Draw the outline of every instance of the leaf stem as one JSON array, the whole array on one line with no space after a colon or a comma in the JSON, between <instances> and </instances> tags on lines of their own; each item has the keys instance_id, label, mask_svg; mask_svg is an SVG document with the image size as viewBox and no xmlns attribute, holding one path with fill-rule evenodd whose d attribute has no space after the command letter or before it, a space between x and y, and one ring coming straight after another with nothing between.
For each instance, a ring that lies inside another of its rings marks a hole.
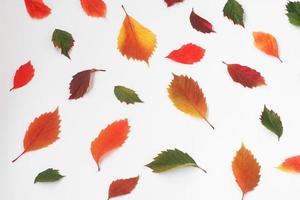
<instances>
[{"instance_id":1,"label":"leaf stem","mask_svg":"<svg viewBox=\"0 0 300 200\"><path fill-rule=\"evenodd\" d=\"M213 125L205 118L203 118L210 126L213 130L215 129Z\"/></svg>"},{"instance_id":2,"label":"leaf stem","mask_svg":"<svg viewBox=\"0 0 300 200\"><path fill-rule=\"evenodd\" d=\"M244 200L245 194L244 192L242 195L242 199L240 200Z\"/></svg>"},{"instance_id":3,"label":"leaf stem","mask_svg":"<svg viewBox=\"0 0 300 200\"><path fill-rule=\"evenodd\" d=\"M206 170L202 168L197 165L197 169L198 168L204 172L204 173L208 173L207 172Z\"/></svg>"},{"instance_id":4,"label":"leaf stem","mask_svg":"<svg viewBox=\"0 0 300 200\"><path fill-rule=\"evenodd\" d=\"M283 63L282 59L279 57L277 57L281 63Z\"/></svg>"},{"instance_id":5,"label":"leaf stem","mask_svg":"<svg viewBox=\"0 0 300 200\"><path fill-rule=\"evenodd\" d=\"M19 159L25 152L24 150L20 155L15 158L12 162L13 163Z\"/></svg>"},{"instance_id":6,"label":"leaf stem","mask_svg":"<svg viewBox=\"0 0 300 200\"><path fill-rule=\"evenodd\" d=\"M128 14L124 6L125 5L121 5L122 8L127 16L128 16Z\"/></svg>"},{"instance_id":7,"label":"leaf stem","mask_svg":"<svg viewBox=\"0 0 300 200\"><path fill-rule=\"evenodd\" d=\"M102 72L106 72L106 70L100 69L95 69L95 68L90 71L95 72L101 71Z\"/></svg>"},{"instance_id":8,"label":"leaf stem","mask_svg":"<svg viewBox=\"0 0 300 200\"><path fill-rule=\"evenodd\" d=\"M222 61L223 64L228 65L225 61Z\"/></svg>"}]
</instances>

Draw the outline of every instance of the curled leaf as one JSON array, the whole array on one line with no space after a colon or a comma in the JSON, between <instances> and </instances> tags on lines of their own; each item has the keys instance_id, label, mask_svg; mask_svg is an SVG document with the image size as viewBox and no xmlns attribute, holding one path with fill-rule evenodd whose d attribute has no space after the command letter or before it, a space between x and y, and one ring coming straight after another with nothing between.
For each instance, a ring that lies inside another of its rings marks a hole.
<instances>
[{"instance_id":1,"label":"curled leaf","mask_svg":"<svg viewBox=\"0 0 300 200\"><path fill-rule=\"evenodd\" d=\"M31 81L34 75L35 69L34 70L32 63L31 65L31 61L29 61L23 65L22 64L16 72L14 77L13 86L10 90L16 89L22 87Z\"/></svg>"},{"instance_id":2,"label":"curled leaf","mask_svg":"<svg viewBox=\"0 0 300 200\"><path fill-rule=\"evenodd\" d=\"M183 45L181 48L180 48L171 52L167 57L168 58L175 61L183 64L192 64L196 62L198 62L203 58L206 50L201 47L191 43Z\"/></svg>"},{"instance_id":3,"label":"curled leaf","mask_svg":"<svg viewBox=\"0 0 300 200\"><path fill-rule=\"evenodd\" d=\"M109 191L108 199L116 197L123 195L129 194L136 186L138 182L139 178L139 176L135 177L134 177L126 179L119 179L114 181L110 184Z\"/></svg>"},{"instance_id":4,"label":"curled leaf","mask_svg":"<svg viewBox=\"0 0 300 200\"><path fill-rule=\"evenodd\" d=\"M224 7L223 12L224 16L233 21L234 24L238 24L244 27L244 10L242 6L238 1L234 0L228 0Z\"/></svg>"},{"instance_id":5,"label":"curled leaf","mask_svg":"<svg viewBox=\"0 0 300 200\"><path fill-rule=\"evenodd\" d=\"M283 128L281 120L278 114L273 111L274 110L270 110L265 106L264 105L264 109L262 113L260 118L261 122L265 127L271 131L276 135L277 135L278 139L279 140L282 135L283 131Z\"/></svg>"},{"instance_id":6,"label":"curled leaf","mask_svg":"<svg viewBox=\"0 0 300 200\"><path fill-rule=\"evenodd\" d=\"M192 9L192 11L190 15L190 22L192 26L194 29L203 33L207 33L216 32L213 29L212 24L210 22L196 14L194 11L194 9Z\"/></svg>"},{"instance_id":7,"label":"curled leaf","mask_svg":"<svg viewBox=\"0 0 300 200\"><path fill-rule=\"evenodd\" d=\"M127 88L123 86L115 86L114 89L114 93L116 97L120 102L124 102L128 104L140 103L144 103L143 102L139 97L134 90Z\"/></svg>"},{"instance_id":8,"label":"curled leaf","mask_svg":"<svg viewBox=\"0 0 300 200\"><path fill-rule=\"evenodd\" d=\"M33 18L38 19L42 19L46 17L51 14L51 9L42 1L44 0L24 0L27 11L29 15Z\"/></svg>"},{"instance_id":9,"label":"curled leaf","mask_svg":"<svg viewBox=\"0 0 300 200\"><path fill-rule=\"evenodd\" d=\"M74 44L74 40L71 34L65 31L59 29L55 29L52 36L52 41L55 47L59 48L61 49L61 53L70 59L69 52L71 48L72 48Z\"/></svg>"},{"instance_id":10,"label":"curled leaf","mask_svg":"<svg viewBox=\"0 0 300 200\"><path fill-rule=\"evenodd\" d=\"M300 173L300 156L298 155L299 156L295 156L288 158L279 166L277 168L285 172L292 173Z\"/></svg>"},{"instance_id":11,"label":"curled leaf","mask_svg":"<svg viewBox=\"0 0 300 200\"><path fill-rule=\"evenodd\" d=\"M80 0L81 4L82 7L85 12L88 16L95 17L105 17L106 13L106 5L103 0Z\"/></svg>"},{"instance_id":12,"label":"curled leaf","mask_svg":"<svg viewBox=\"0 0 300 200\"><path fill-rule=\"evenodd\" d=\"M55 182L59 180L64 177L66 176L61 175L57 169L50 168L44 171L39 173L36 177L34 181L34 183L41 182Z\"/></svg>"}]
</instances>

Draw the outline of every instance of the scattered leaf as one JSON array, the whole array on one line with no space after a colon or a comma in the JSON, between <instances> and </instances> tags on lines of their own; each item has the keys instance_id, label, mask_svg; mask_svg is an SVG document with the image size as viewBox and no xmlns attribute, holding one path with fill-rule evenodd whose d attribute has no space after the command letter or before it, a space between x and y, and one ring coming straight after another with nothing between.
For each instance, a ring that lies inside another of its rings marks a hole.
<instances>
[{"instance_id":1,"label":"scattered leaf","mask_svg":"<svg viewBox=\"0 0 300 200\"><path fill-rule=\"evenodd\" d=\"M164 0L168 7L173 6L175 4L183 2L185 0Z\"/></svg>"},{"instance_id":2,"label":"scattered leaf","mask_svg":"<svg viewBox=\"0 0 300 200\"><path fill-rule=\"evenodd\" d=\"M173 169L181 167L196 167L200 169L206 173L206 171L198 166L194 159L187 154L177 149L173 149L175 150L170 150L162 151L159 155L153 159L155 160L145 166L147 166L148 167L154 171L152 172L159 173L164 172Z\"/></svg>"},{"instance_id":3,"label":"scattered leaf","mask_svg":"<svg viewBox=\"0 0 300 200\"><path fill-rule=\"evenodd\" d=\"M231 76L232 80L238 83L239 83L245 87L251 88L260 86L265 85L266 85L265 82L264 77L262 77L260 73L253 69L249 68L249 67L237 64L228 64L224 62L223 63L227 65L227 69L230 76Z\"/></svg>"},{"instance_id":4,"label":"scattered leaf","mask_svg":"<svg viewBox=\"0 0 300 200\"><path fill-rule=\"evenodd\" d=\"M90 85L90 83L91 75L95 72L100 71L104 71L106 70L95 69L91 69L89 70L85 70L80 72L76 74L72 77L72 80L69 85L70 94L69 99L77 99L83 97L86 93Z\"/></svg>"},{"instance_id":5,"label":"scattered leaf","mask_svg":"<svg viewBox=\"0 0 300 200\"><path fill-rule=\"evenodd\" d=\"M105 155L106 154L122 146L125 141L127 138L129 131L128 119L125 119L123 120L116 121L109 125L99 133L99 135L92 141L91 146L91 152L94 159L98 167L98 172L100 169L100 164L102 160Z\"/></svg>"},{"instance_id":6,"label":"scattered leaf","mask_svg":"<svg viewBox=\"0 0 300 200\"><path fill-rule=\"evenodd\" d=\"M277 167L279 169L285 172L292 173L300 173L300 156L295 156L293 157L287 158L281 165Z\"/></svg>"},{"instance_id":7,"label":"scattered leaf","mask_svg":"<svg viewBox=\"0 0 300 200\"><path fill-rule=\"evenodd\" d=\"M234 24L238 24L244 27L244 10L241 4L235 0L228 0L224 7L223 11L223 15L229 19L233 21Z\"/></svg>"},{"instance_id":8,"label":"scattered leaf","mask_svg":"<svg viewBox=\"0 0 300 200\"><path fill-rule=\"evenodd\" d=\"M74 44L74 40L71 34L65 31L59 29L55 29L52 36L52 41L55 47L59 48L61 49L61 53L70 59L69 52L71 48L72 48Z\"/></svg>"},{"instance_id":9,"label":"scattered leaf","mask_svg":"<svg viewBox=\"0 0 300 200\"><path fill-rule=\"evenodd\" d=\"M110 184L109 191L109 195L108 199L116 197L123 195L129 194L136 186L138 182L139 178L139 176L135 177L126 179L119 179L114 181Z\"/></svg>"},{"instance_id":10,"label":"scattered leaf","mask_svg":"<svg viewBox=\"0 0 300 200\"><path fill-rule=\"evenodd\" d=\"M167 57L168 58L176 62L178 62L184 64L192 64L196 62L198 62L203 58L206 50L201 47L191 43L183 45L181 48L180 48L171 52Z\"/></svg>"},{"instance_id":11,"label":"scattered leaf","mask_svg":"<svg viewBox=\"0 0 300 200\"><path fill-rule=\"evenodd\" d=\"M120 102L124 102L128 104L140 103L144 103L143 102L138 96L134 90L127 88L123 86L115 86L114 89L114 93L116 97Z\"/></svg>"},{"instance_id":12,"label":"scattered leaf","mask_svg":"<svg viewBox=\"0 0 300 200\"><path fill-rule=\"evenodd\" d=\"M143 26L137 21L135 19L128 15L123 5L122 7L126 15L118 37L118 48L122 55L127 57L128 59L130 58L138 60L145 61L148 65L149 63L149 59L151 56L153 52L156 47L156 38L155 34L150 31L150 30Z\"/></svg>"},{"instance_id":13,"label":"scattered leaf","mask_svg":"<svg viewBox=\"0 0 300 200\"><path fill-rule=\"evenodd\" d=\"M106 15L106 5L103 0L79 0L81 1L81 5L83 9L88 16L95 17L105 17Z\"/></svg>"},{"instance_id":14,"label":"scattered leaf","mask_svg":"<svg viewBox=\"0 0 300 200\"><path fill-rule=\"evenodd\" d=\"M264 105L264 109L262 113L260 118L261 122L264 126L278 136L278 141L282 135L283 131L283 128L281 120L278 114L273 111L274 110L270 110L265 106Z\"/></svg>"},{"instance_id":15,"label":"scattered leaf","mask_svg":"<svg viewBox=\"0 0 300 200\"><path fill-rule=\"evenodd\" d=\"M210 126L214 129L214 128L207 119L207 109L206 100L203 94L202 90L199 86L198 83L191 78L182 75L180 76L173 74L174 77L168 88L169 97L173 103L176 108L183 112L196 118L204 119Z\"/></svg>"},{"instance_id":16,"label":"scattered leaf","mask_svg":"<svg viewBox=\"0 0 300 200\"><path fill-rule=\"evenodd\" d=\"M300 26L300 3L299 1L293 2L289 1L286 6L287 11L286 16L287 14L290 23L297 26Z\"/></svg>"},{"instance_id":17,"label":"scattered leaf","mask_svg":"<svg viewBox=\"0 0 300 200\"><path fill-rule=\"evenodd\" d=\"M33 18L38 19L42 19L46 17L51 14L51 10L48 6L44 4L43 0L24 0L27 11L29 15Z\"/></svg>"},{"instance_id":18,"label":"scattered leaf","mask_svg":"<svg viewBox=\"0 0 300 200\"><path fill-rule=\"evenodd\" d=\"M254 157L250 151L243 145L242 145L240 149L237 153L232 163L232 167L233 173L236 179L236 181L242 191L243 195L242 196L242 200L244 199L245 194L253 190L257 186L260 179L260 168L259 164Z\"/></svg>"},{"instance_id":19,"label":"scattered leaf","mask_svg":"<svg viewBox=\"0 0 300 200\"><path fill-rule=\"evenodd\" d=\"M268 55L278 58L280 61L281 63L282 61L279 56L278 49L277 41L276 41L275 37L270 34L262 32L253 32L254 41L255 47Z\"/></svg>"},{"instance_id":20,"label":"scattered leaf","mask_svg":"<svg viewBox=\"0 0 300 200\"><path fill-rule=\"evenodd\" d=\"M26 132L23 142L24 151L15 159L11 162L14 162L24 154L28 152L38 150L46 147L55 142L58 138L58 136L60 132L59 127L60 129L60 118L58 108L53 112L51 112L45 113L34 119L34 120L29 126Z\"/></svg>"},{"instance_id":21,"label":"scattered leaf","mask_svg":"<svg viewBox=\"0 0 300 200\"><path fill-rule=\"evenodd\" d=\"M194 9L192 9L192 11L190 15L190 22L192 26L194 29L203 33L207 33L216 32L213 29L212 24L205 19L201 17L194 12Z\"/></svg>"},{"instance_id":22,"label":"scattered leaf","mask_svg":"<svg viewBox=\"0 0 300 200\"><path fill-rule=\"evenodd\" d=\"M42 172L37 175L34 181L34 183L41 182L55 182L59 180L64 177L66 176L61 175L57 169L50 168Z\"/></svg>"},{"instance_id":23,"label":"scattered leaf","mask_svg":"<svg viewBox=\"0 0 300 200\"><path fill-rule=\"evenodd\" d=\"M34 75L35 70L32 65L31 62L32 61L29 61L23 65L22 64L16 72L14 77L14 81L13 86L10 90L11 92L11 90L19 88L25 85L32 80L32 79Z\"/></svg>"}]
</instances>

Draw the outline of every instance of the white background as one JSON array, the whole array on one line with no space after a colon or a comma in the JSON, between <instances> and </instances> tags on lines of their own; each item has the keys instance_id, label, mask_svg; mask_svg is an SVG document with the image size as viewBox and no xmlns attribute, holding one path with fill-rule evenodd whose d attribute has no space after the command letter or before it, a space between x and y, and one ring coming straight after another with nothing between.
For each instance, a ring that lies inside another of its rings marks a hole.
<instances>
[{"instance_id":1,"label":"white background","mask_svg":"<svg viewBox=\"0 0 300 200\"><path fill-rule=\"evenodd\" d=\"M52 9L52 14L44 20L33 20L28 15L23 1L11 0L1 0L0 11L1 20L0 37L0 155L0 200L44 200L63 199L67 200L98 199L106 199L109 185L115 179L132 177L140 174L139 184L132 193L119 199L144 200L158 199L191 200L241 199L241 192L235 181L231 168L231 162L242 142L251 150L261 165L261 179L258 187L244 198L251 200L271 199L276 200L298 200L300 195L300 176L279 171L275 168L287 157L300 154L300 129L299 124L300 102L300 61L299 57L300 29L290 24L285 14L285 0L239 0L246 12L245 28L237 26L223 16L222 10L226 0L189 0L168 9L162 0L141 1L135 0L105 1L109 10L105 19L88 17L81 8L79 0L44 0ZM158 46L150 60L150 68L143 62L128 60L120 54L116 48L117 38L124 16L121 4L125 6L129 14L157 35ZM208 119L217 127L214 131L202 120L195 119L177 110L168 98L166 89L172 78L172 73L188 75L197 80L207 99L209 114ZM53 111L58 105L62 121L60 139L48 148L26 154L14 163L10 163L23 149L22 143L27 127L34 118L45 112ZM123 147L106 157L101 166L101 172L97 172L97 168L90 152L90 143L108 123L128 117L131 128L130 135ZM144 166L160 151L176 147L190 154L200 166L208 170L207 175L195 168L187 168L156 175ZM258 70L265 77L267 86L253 89L247 89L232 81L221 61L246 65ZM77 72L95 67L106 69L105 73L99 72L95 75L92 89L85 97L74 101L68 100L71 77ZM173 62L165 58L170 52L189 42L199 45L206 49L206 54L202 61L193 65L185 65ZM277 38L283 63L262 53L253 46L252 31L262 31L271 33ZM280 114L284 127L284 132L280 141L260 124L259 117L264 104ZM51 36L55 27L72 33L76 43L70 54L72 60L68 59L52 46ZM35 78L23 88L10 92L16 68L30 60L36 69ZM121 104L114 96L113 89L115 85L122 85L134 89L145 103L132 105ZM216 34L203 34L190 27L189 16L192 9L213 24ZM45 184L33 184L35 176L40 172L51 167L59 169L66 177L57 183Z\"/></svg>"}]
</instances>

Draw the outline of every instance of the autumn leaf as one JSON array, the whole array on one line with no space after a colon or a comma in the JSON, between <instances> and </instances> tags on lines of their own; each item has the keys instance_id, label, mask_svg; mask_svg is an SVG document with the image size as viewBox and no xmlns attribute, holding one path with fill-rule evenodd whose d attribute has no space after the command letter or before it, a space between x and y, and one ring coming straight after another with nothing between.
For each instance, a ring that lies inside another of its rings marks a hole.
<instances>
[{"instance_id":1,"label":"autumn leaf","mask_svg":"<svg viewBox=\"0 0 300 200\"><path fill-rule=\"evenodd\" d=\"M295 156L293 157L287 158L281 165L277 167L279 169L285 172L292 173L300 173L300 156Z\"/></svg>"},{"instance_id":2,"label":"autumn leaf","mask_svg":"<svg viewBox=\"0 0 300 200\"><path fill-rule=\"evenodd\" d=\"M254 41L255 47L268 55L278 58L280 61L281 63L282 61L280 57L279 58L278 47L277 42L275 37L270 34L262 32L253 32Z\"/></svg>"},{"instance_id":3,"label":"autumn leaf","mask_svg":"<svg viewBox=\"0 0 300 200\"><path fill-rule=\"evenodd\" d=\"M242 196L242 200L244 199L245 194L253 190L257 186L260 179L260 168L259 164L254 157L250 151L242 144L241 148L240 149L237 153L232 163L232 169L237 183L242 191L243 195Z\"/></svg>"},{"instance_id":4,"label":"autumn leaf","mask_svg":"<svg viewBox=\"0 0 300 200\"><path fill-rule=\"evenodd\" d=\"M155 34L135 20L135 19L128 15L123 5L122 6L122 7L126 15L118 37L118 48L122 55L127 57L128 59L132 58L137 60L144 61L148 64L149 64L149 59L151 56L153 52L156 47L156 38Z\"/></svg>"},{"instance_id":5,"label":"autumn leaf","mask_svg":"<svg viewBox=\"0 0 300 200\"><path fill-rule=\"evenodd\" d=\"M140 103L144 103L143 102L138 96L134 90L127 88L123 86L115 86L114 89L114 93L116 97L120 102L124 102L128 104Z\"/></svg>"},{"instance_id":6,"label":"autumn leaf","mask_svg":"<svg viewBox=\"0 0 300 200\"><path fill-rule=\"evenodd\" d=\"M241 4L235 0L228 0L224 7L223 11L223 15L229 19L233 21L234 24L238 24L244 27L244 10Z\"/></svg>"},{"instance_id":7,"label":"autumn leaf","mask_svg":"<svg viewBox=\"0 0 300 200\"><path fill-rule=\"evenodd\" d=\"M24 0L27 11L29 15L33 18L38 19L42 19L46 17L51 14L51 9L42 1L44 0Z\"/></svg>"},{"instance_id":8,"label":"autumn leaf","mask_svg":"<svg viewBox=\"0 0 300 200\"><path fill-rule=\"evenodd\" d=\"M190 15L190 22L192 26L194 29L203 33L207 33L216 32L213 29L212 24L205 19L201 17L194 12L194 9L192 9L192 11Z\"/></svg>"},{"instance_id":9,"label":"autumn leaf","mask_svg":"<svg viewBox=\"0 0 300 200\"><path fill-rule=\"evenodd\" d=\"M100 71L104 72L106 70L96 69L89 69L91 70L86 70L79 72L73 76L72 80L69 85L70 94L69 99L77 99L83 97L86 93L90 85L90 83L91 75L95 72Z\"/></svg>"},{"instance_id":10,"label":"autumn leaf","mask_svg":"<svg viewBox=\"0 0 300 200\"><path fill-rule=\"evenodd\" d=\"M116 121L109 125L99 133L99 135L92 141L91 146L91 152L94 159L98 167L98 172L100 169L100 164L102 160L105 155L106 154L122 146L125 141L127 138L129 131L128 119L125 119L123 120Z\"/></svg>"},{"instance_id":11,"label":"autumn leaf","mask_svg":"<svg viewBox=\"0 0 300 200\"><path fill-rule=\"evenodd\" d=\"M34 75L35 69L34 70L32 63L31 65L31 61L29 61L23 65L22 64L16 72L14 77L13 86L10 90L11 91L18 88L22 87L31 81Z\"/></svg>"},{"instance_id":12,"label":"autumn leaf","mask_svg":"<svg viewBox=\"0 0 300 200\"><path fill-rule=\"evenodd\" d=\"M287 11L286 16L287 14L290 23L297 26L300 26L300 3L299 1L293 2L289 1L286 6Z\"/></svg>"},{"instance_id":13,"label":"autumn leaf","mask_svg":"<svg viewBox=\"0 0 300 200\"><path fill-rule=\"evenodd\" d=\"M273 111L274 110L270 110L265 106L264 105L264 109L262 113L260 118L261 122L264 126L278 136L278 141L282 135L283 131L283 128L281 120L278 114Z\"/></svg>"},{"instance_id":14,"label":"autumn leaf","mask_svg":"<svg viewBox=\"0 0 300 200\"><path fill-rule=\"evenodd\" d=\"M164 0L168 7L175 5L175 4L183 2L185 0Z\"/></svg>"},{"instance_id":15,"label":"autumn leaf","mask_svg":"<svg viewBox=\"0 0 300 200\"><path fill-rule=\"evenodd\" d=\"M214 129L213 125L207 120L207 109L206 100L203 94L202 90L199 86L198 83L191 78L182 75L180 76L173 74L173 79L169 86L168 91L169 97L173 103L176 108L183 112L196 118L204 119L210 126Z\"/></svg>"},{"instance_id":16,"label":"autumn leaf","mask_svg":"<svg viewBox=\"0 0 300 200\"><path fill-rule=\"evenodd\" d=\"M159 173L164 172L173 169L181 167L196 167L200 169L204 172L206 173L206 170L203 169L199 167L192 157L191 158L188 154L181 151L177 149L172 150L168 149L170 150L162 151L156 158L155 156L154 161L153 161L146 165L148 167L154 171L152 172Z\"/></svg>"},{"instance_id":17,"label":"autumn leaf","mask_svg":"<svg viewBox=\"0 0 300 200\"><path fill-rule=\"evenodd\" d=\"M55 182L59 180L64 177L66 176L61 175L57 169L50 168L42 172L37 175L34 181L34 183L41 182Z\"/></svg>"},{"instance_id":18,"label":"autumn leaf","mask_svg":"<svg viewBox=\"0 0 300 200\"><path fill-rule=\"evenodd\" d=\"M198 62L203 58L206 50L201 47L191 43L189 43L184 45L180 48L171 52L171 53L166 57L176 62L178 62L184 64L192 64L196 62Z\"/></svg>"},{"instance_id":19,"label":"autumn leaf","mask_svg":"<svg viewBox=\"0 0 300 200\"><path fill-rule=\"evenodd\" d=\"M24 154L28 152L38 150L46 147L53 143L59 138L58 136L60 132L59 127L60 129L60 118L58 108L55 111L51 112L45 113L34 119L34 120L29 126L26 132L23 142L24 151L15 159L11 162L14 162Z\"/></svg>"},{"instance_id":20,"label":"autumn leaf","mask_svg":"<svg viewBox=\"0 0 300 200\"><path fill-rule=\"evenodd\" d=\"M85 12L88 16L95 17L105 17L106 15L106 5L103 0L80 0L81 4L82 7Z\"/></svg>"},{"instance_id":21,"label":"autumn leaf","mask_svg":"<svg viewBox=\"0 0 300 200\"><path fill-rule=\"evenodd\" d=\"M136 186L138 182L139 178L139 176L135 177L134 177L126 179L119 179L114 181L110 184L108 198L109 199L123 195L129 194Z\"/></svg>"},{"instance_id":22,"label":"autumn leaf","mask_svg":"<svg viewBox=\"0 0 300 200\"><path fill-rule=\"evenodd\" d=\"M260 86L265 85L266 85L265 82L264 77L262 77L260 73L253 69L249 68L249 67L237 64L228 64L224 62L223 63L227 65L227 69L230 76L231 76L232 80L238 83L239 83L245 87L251 88Z\"/></svg>"},{"instance_id":23,"label":"autumn leaf","mask_svg":"<svg viewBox=\"0 0 300 200\"><path fill-rule=\"evenodd\" d=\"M71 34L65 31L59 29L55 29L52 36L52 41L55 47L59 48L61 49L61 53L70 59L69 52L71 48L72 48L74 44L74 40Z\"/></svg>"}]
</instances>

